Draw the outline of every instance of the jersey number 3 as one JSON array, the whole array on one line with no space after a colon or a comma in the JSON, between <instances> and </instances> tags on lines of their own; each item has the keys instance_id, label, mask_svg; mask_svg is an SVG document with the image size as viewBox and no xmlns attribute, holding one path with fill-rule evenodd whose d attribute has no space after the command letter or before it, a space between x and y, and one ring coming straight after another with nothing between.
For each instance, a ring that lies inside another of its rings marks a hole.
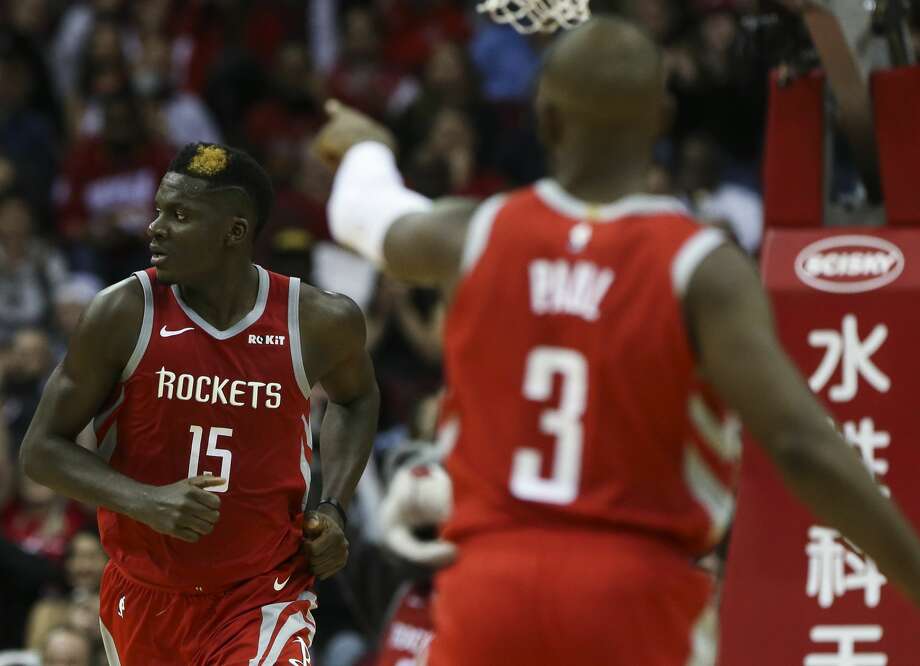
<instances>
[{"instance_id":1,"label":"jersey number 3","mask_svg":"<svg viewBox=\"0 0 920 666\"><path fill-rule=\"evenodd\" d=\"M217 493L226 492L229 486L232 458L232 451L217 447L218 437L229 437L233 435L232 428L210 427L206 455L221 458L221 467L219 477L225 480L223 484L208 488L209 491ZM192 440L188 471L188 478L198 476L201 443L203 438L203 427L196 425L191 425L189 429L192 435ZM207 476L211 472L205 472Z\"/></svg>"},{"instance_id":2,"label":"jersey number 3","mask_svg":"<svg viewBox=\"0 0 920 666\"><path fill-rule=\"evenodd\" d=\"M512 463L510 486L512 494L519 499L555 504L569 504L576 499L580 480L583 439L582 418L586 409L587 393L587 362L583 355L573 350L554 347L535 347L527 357L523 388L524 398L545 403L552 395L555 376L560 375L562 379L559 407L544 410L540 415L540 430L556 439L550 477L542 477L543 456L539 450L524 446L515 451Z\"/></svg>"}]
</instances>

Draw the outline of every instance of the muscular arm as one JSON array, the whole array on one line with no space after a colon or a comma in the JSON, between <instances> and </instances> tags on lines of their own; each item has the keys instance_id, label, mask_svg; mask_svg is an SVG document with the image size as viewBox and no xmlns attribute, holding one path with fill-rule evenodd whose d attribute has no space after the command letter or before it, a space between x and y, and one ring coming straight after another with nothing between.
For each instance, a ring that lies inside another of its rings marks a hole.
<instances>
[{"instance_id":1,"label":"muscular arm","mask_svg":"<svg viewBox=\"0 0 920 666\"><path fill-rule=\"evenodd\" d=\"M121 373L133 351L143 317L144 299L141 286L133 277L100 293L90 305L73 337L64 361L51 375L22 445L20 455L25 472L36 481L74 499L127 515L160 532L188 541L194 541L211 531L218 517L219 498L203 489L223 482L212 477L185 479L169 486L155 487L140 483L118 472L99 456L75 443L77 436L99 411L119 381Z\"/></svg>"},{"instance_id":2,"label":"muscular arm","mask_svg":"<svg viewBox=\"0 0 920 666\"><path fill-rule=\"evenodd\" d=\"M435 202L431 210L407 215L396 220L385 236L384 245L385 271L392 277L413 285L433 287L452 287L459 273L469 223L479 203L470 199L447 198Z\"/></svg>"},{"instance_id":3,"label":"muscular arm","mask_svg":"<svg viewBox=\"0 0 920 666\"><path fill-rule=\"evenodd\" d=\"M129 515L136 509L143 486L111 468L103 459L78 445L75 440L80 432L99 411L112 392L132 351L142 321L144 301L140 284L132 278L98 295L90 305L73 337L65 359L50 377L21 448L20 455L25 472L36 481L74 499Z\"/></svg>"},{"instance_id":4,"label":"muscular arm","mask_svg":"<svg viewBox=\"0 0 920 666\"><path fill-rule=\"evenodd\" d=\"M344 506L348 505L367 462L376 428L379 408L379 394L372 363L365 349L366 330L363 316L355 304L345 297L322 293L321 315L317 316L317 308L301 307L302 319L325 319L319 325L318 336L307 332L303 340L320 341L319 348L325 350L326 368L315 378L323 387L328 397L328 403L321 429L321 447L324 495L334 497Z\"/></svg>"},{"instance_id":5,"label":"muscular arm","mask_svg":"<svg viewBox=\"0 0 920 666\"><path fill-rule=\"evenodd\" d=\"M754 269L738 250L725 246L714 251L695 272L684 300L685 310L700 353L702 370L727 404L737 410L748 429L778 467L787 485L821 520L839 530L874 558L883 572L915 601L920 604L920 541L896 505L883 496L855 453L832 427L830 419L776 340L770 308Z\"/></svg>"},{"instance_id":6,"label":"muscular arm","mask_svg":"<svg viewBox=\"0 0 920 666\"><path fill-rule=\"evenodd\" d=\"M320 434L320 445L322 449L323 481L323 495L336 498L343 507L347 507L367 463L377 426L377 418L380 407L380 395L370 358L364 348L365 334L364 317L355 304L343 297L338 297L334 309L335 326L330 331L340 352L337 361L319 380L329 399Z\"/></svg>"},{"instance_id":7,"label":"muscular arm","mask_svg":"<svg viewBox=\"0 0 920 666\"><path fill-rule=\"evenodd\" d=\"M365 349L366 332L364 318L357 306L347 298L307 288L302 292L300 314L304 358L308 375L322 385L329 398L321 428L320 442L323 486L323 496L335 498L347 509L369 457L377 424L380 400L372 363ZM334 534L319 527L312 528L308 517L307 538L311 540L311 532L318 534L311 541L308 550L314 572L322 578L328 577L344 565L347 554L347 542L343 551L332 546ZM331 506L322 504L317 511L343 528L338 512Z\"/></svg>"}]
</instances>

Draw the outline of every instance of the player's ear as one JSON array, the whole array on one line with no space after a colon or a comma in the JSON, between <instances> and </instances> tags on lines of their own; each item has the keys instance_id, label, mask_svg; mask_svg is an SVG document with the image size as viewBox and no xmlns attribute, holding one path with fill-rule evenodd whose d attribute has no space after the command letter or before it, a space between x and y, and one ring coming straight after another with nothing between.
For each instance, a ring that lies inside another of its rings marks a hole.
<instances>
[{"instance_id":1,"label":"player's ear","mask_svg":"<svg viewBox=\"0 0 920 666\"><path fill-rule=\"evenodd\" d=\"M541 88L537 93L536 104L537 126L539 137L544 146L550 149L556 146L560 142L562 134L562 120L558 109L544 92Z\"/></svg>"},{"instance_id":2,"label":"player's ear","mask_svg":"<svg viewBox=\"0 0 920 666\"><path fill-rule=\"evenodd\" d=\"M659 102L651 112L654 119L654 124L653 129L656 138L664 137L670 133L674 125L677 114L677 99L668 89L665 81L662 85L663 90Z\"/></svg>"},{"instance_id":3,"label":"player's ear","mask_svg":"<svg viewBox=\"0 0 920 666\"><path fill-rule=\"evenodd\" d=\"M226 237L228 245L237 245L244 241L248 234L250 227L250 223L247 218L235 215L232 219L231 224Z\"/></svg>"}]
</instances>

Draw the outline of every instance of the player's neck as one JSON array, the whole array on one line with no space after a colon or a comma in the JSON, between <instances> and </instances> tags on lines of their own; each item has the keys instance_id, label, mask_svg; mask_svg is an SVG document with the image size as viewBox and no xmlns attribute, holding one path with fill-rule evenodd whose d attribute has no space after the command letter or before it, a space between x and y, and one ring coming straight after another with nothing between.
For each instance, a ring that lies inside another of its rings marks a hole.
<instances>
[{"instance_id":1,"label":"player's neck","mask_svg":"<svg viewBox=\"0 0 920 666\"><path fill-rule=\"evenodd\" d=\"M638 174L633 172L622 173L600 172L579 173L560 169L554 175L560 186L568 193L574 197L587 203L602 204L614 202L631 195L647 191L645 173Z\"/></svg>"},{"instance_id":2,"label":"player's neck","mask_svg":"<svg viewBox=\"0 0 920 666\"><path fill-rule=\"evenodd\" d=\"M628 139L616 140L595 137L593 145L587 146L577 144L560 147L553 158L553 176L564 190L573 196L586 202L601 204L615 201L630 195L645 192L647 188L647 173L651 158L646 142L634 142Z\"/></svg>"},{"instance_id":3,"label":"player's neck","mask_svg":"<svg viewBox=\"0 0 920 666\"><path fill-rule=\"evenodd\" d=\"M259 272L248 257L232 264L208 277L207 283L199 284L179 284L182 300L206 321L219 330L225 330L243 318L255 305L259 288Z\"/></svg>"}]
</instances>

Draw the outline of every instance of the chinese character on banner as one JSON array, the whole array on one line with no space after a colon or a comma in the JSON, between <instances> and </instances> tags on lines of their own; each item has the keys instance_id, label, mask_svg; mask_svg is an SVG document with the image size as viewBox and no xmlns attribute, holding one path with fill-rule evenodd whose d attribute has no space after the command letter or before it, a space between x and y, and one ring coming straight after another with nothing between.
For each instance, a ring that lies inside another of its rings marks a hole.
<instances>
[{"instance_id":1,"label":"chinese character on banner","mask_svg":"<svg viewBox=\"0 0 920 666\"><path fill-rule=\"evenodd\" d=\"M844 596L848 591L863 589L866 606L873 608L878 606L881 596L881 588L887 581L871 559L861 557L847 549L839 540L840 534L836 530L813 525L809 530L809 542L806 546L806 553L809 559L806 592L809 597L817 598L819 605L823 608L831 607L836 599Z\"/></svg>"},{"instance_id":2,"label":"chinese character on banner","mask_svg":"<svg viewBox=\"0 0 920 666\"><path fill-rule=\"evenodd\" d=\"M843 435L846 440L858 449L865 465L872 475L877 478L885 475L889 469L889 461L876 457L878 449L887 448L890 444L890 434L885 431L876 431L873 418L861 418L858 425L853 421L843 422ZM880 489L885 496L890 497L890 488L881 484Z\"/></svg>"},{"instance_id":3,"label":"chinese character on banner","mask_svg":"<svg viewBox=\"0 0 920 666\"><path fill-rule=\"evenodd\" d=\"M857 652L855 643L860 642L876 642L880 640L883 634L882 627L877 625L852 625L850 626L819 626L813 627L810 633L811 641L815 643L836 643L836 652L828 652L814 653L807 655L804 661L804 666L887 666L888 661L885 653L871 652Z\"/></svg>"},{"instance_id":4,"label":"chinese character on banner","mask_svg":"<svg viewBox=\"0 0 920 666\"><path fill-rule=\"evenodd\" d=\"M815 392L819 392L825 387L841 366L841 383L830 386L829 397L832 402L847 402L854 398L858 389L858 380L861 376L880 392L887 392L891 386L890 378L872 362L871 357L881 346L887 338L889 328L884 324L877 324L864 341L859 340L857 319L855 315L849 314L843 317L841 332L829 329L810 331L808 338L809 346L826 348L824 358L809 379L810 388Z\"/></svg>"}]
</instances>

